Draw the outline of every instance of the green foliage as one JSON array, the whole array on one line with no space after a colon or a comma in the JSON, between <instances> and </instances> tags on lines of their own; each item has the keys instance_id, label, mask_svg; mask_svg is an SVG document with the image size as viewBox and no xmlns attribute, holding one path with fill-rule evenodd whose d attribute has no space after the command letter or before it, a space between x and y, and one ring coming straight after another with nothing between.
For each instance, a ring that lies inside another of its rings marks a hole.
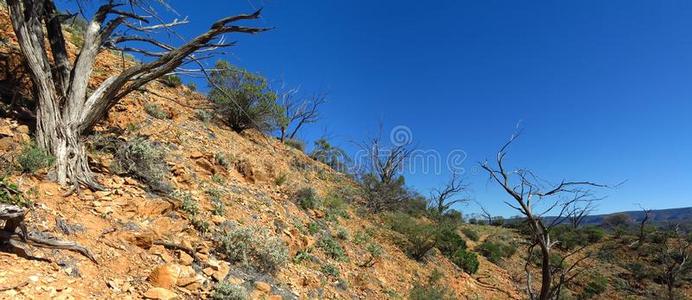
<instances>
[{"instance_id":1,"label":"green foliage","mask_svg":"<svg viewBox=\"0 0 692 300\"><path fill-rule=\"evenodd\" d=\"M277 96L275 92L271 91L266 79L258 75L232 65L225 61L218 61L215 70L210 73L210 91L208 97L214 104L216 112L222 116L224 122L236 132L240 132L246 129L254 128L263 131L269 131L276 128L280 118L284 116L283 108L276 103Z\"/></svg>"},{"instance_id":2,"label":"green foliage","mask_svg":"<svg viewBox=\"0 0 692 300\"><path fill-rule=\"evenodd\" d=\"M335 277L339 277L340 273L339 269L335 266L331 264L326 264L321 267L321 272L329 276Z\"/></svg>"},{"instance_id":3,"label":"green foliage","mask_svg":"<svg viewBox=\"0 0 692 300\"><path fill-rule=\"evenodd\" d=\"M427 213L427 200L414 192L407 189L405 185L405 178L401 176L391 182L382 182L375 174L366 174L361 177L361 184L366 202L366 206L370 211L374 212L391 211L400 210L412 215L421 215Z\"/></svg>"},{"instance_id":4,"label":"green foliage","mask_svg":"<svg viewBox=\"0 0 692 300\"><path fill-rule=\"evenodd\" d=\"M336 235L337 239L342 240L348 240L348 231L344 228L339 228Z\"/></svg>"},{"instance_id":5,"label":"green foliage","mask_svg":"<svg viewBox=\"0 0 692 300\"><path fill-rule=\"evenodd\" d=\"M333 221L338 221L337 217L345 218L346 219L350 218L350 216L347 209L347 205L345 201L340 197L334 194L335 193L330 193L323 201L323 205L326 209L326 219Z\"/></svg>"},{"instance_id":6,"label":"green foliage","mask_svg":"<svg viewBox=\"0 0 692 300\"><path fill-rule=\"evenodd\" d=\"M206 110L202 109L199 109L195 110L195 116L196 118L204 123L209 123L213 117L211 113Z\"/></svg>"},{"instance_id":7,"label":"green foliage","mask_svg":"<svg viewBox=\"0 0 692 300\"><path fill-rule=\"evenodd\" d=\"M412 288L409 292L409 296L408 299L413 300L442 300L455 299L447 287L440 282L442 278L442 273L435 269L430 276L426 282L415 282Z\"/></svg>"},{"instance_id":8,"label":"green foliage","mask_svg":"<svg viewBox=\"0 0 692 300\"><path fill-rule=\"evenodd\" d=\"M193 92L196 91L197 91L197 85L195 83L191 82L192 83L187 84L188 89Z\"/></svg>"},{"instance_id":9,"label":"green foliage","mask_svg":"<svg viewBox=\"0 0 692 300\"><path fill-rule=\"evenodd\" d=\"M286 182L288 178L288 174L286 173L281 173L280 175L276 177L274 181L275 185L280 186L281 186Z\"/></svg>"},{"instance_id":10,"label":"green foliage","mask_svg":"<svg viewBox=\"0 0 692 300\"><path fill-rule=\"evenodd\" d=\"M314 189L307 187L301 189L296 193L296 197L298 204L303 210L319 208L320 204L320 200L317 195Z\"/></svg>"},{"instance_id":11,"label":"green foliage","mask_svg":"<svg viewBox=\"0 0 692 300\"><path fill-rule=\"evenodd\" d=\"M367 245L366 250L373 258L378 258L382 255L383 251L381 246L377 244L373 243L371 243Z\"/></svg>"},{"instance_id":12,"label":"green foliage","mask_svg":"<svg viewBox=\"0 0 692 300\"><path fill-rule=\"evenodd\" d=\"M498 263L502 258L506 258L510 257L515 253L517 249L515 245L502 241L497 240L493 241L486 240L475 249L482 255L486 257L490 261L494 263Z\"/></svg>"},{"instance_id":13,"label":"green foliage","mask_svg":"<svg viewBox=\"0 0 692 300\"><path fill-rule=\"evenodd\" d=\"M165 177L169 172L165 159L166 154L162 146L141 137L138 137L126 142L119 142L116 146L113 164L111 168L115 173L122 174L128 174L143 181L152 191L168 194L173 190L172 186Z\"/></svg>"},{"instance_id":14,"label":"green foliage","mask_svg":"<svg viewBox=\"0 0 692 300\"><path fill-rule=\"evenodd\" d=\"M455 226L448 225L444 224L438 224L438 231L436 234L436 249L437 247L444 256L451 257L458 249L466 249L466 244L462 237L457 234Z\"/></svg>"},{"instance_id":15,"label":"green foliage","mask_svg":"<svg viewBox=\"0 0 692 300\"><path fill-rule=\"evenodd\" d=\"M496 216L491 218L491 224L489 225L496 226L503 226L505 222L504 218L501 216Z\"/></svg>"},{"instance_id":16,"label":"green foliage","mask_svg":"<svg viewBox=\"0 0 692 300\"><path fill-rule=\"evenodd\" d=\"M235 285L225 282L221 282L215 286L211 298L214 300L245 300L250 298L245 288L241 286Z\"/></svg>"},{"instance_id":17,"label":"green foliage","mask_svg":"<svg viewBox=\"0 0 692 300\"><path fill-rule=\"evenodd\" d=\"M172 88L180 86L182 83L182 81L180 77L176 75L172 74L171 75L167 75L163 76L159 79L161 83L162 83L167 86Z\"/></svg>"},{"instance_id":18,"label":"green foliage","mask_svg":"<svg viewBox=\"0 0 692 300\"><path fill-rule=\"evenodd\" d=\"M468 238L473 241L478 241L480 238L478 232L470 228L464 228L460 230L462 231L462 233Z\"/></svg>"},{"instance_id":19,"label":"green foliage","mask_svg":"<svg viewBox=\"0 0 692 300\"><path fill-rule=\"evenodd\" d=\"M590 280L579 295L578 295L577 299L591 299L604 292L608 286L608 282L607 278L599 274L595 274Z\"/></svg>"},{"instance_id":20,"label":"green foliage","mask_svg":"<svg viewBox=\"0 0 692 300\"><path fill-rule=\"evenodd\" d=\"M184 193L179 193L179 198L181 198L181 210L185 212L189 215L192 216L196 216L199 212L199 208L198 201L192 197L192 194L188 192Z\"/></svg>"},{"instance_id":21,"label":"green foliage","mask_svg":"<svg viewBox=\"0 0 692 300\"><path fill-rule=\"evenodd\" d=\"M367 231L361 231L363 230L359 231L358 231L354 234L353 243L358 244L362 244L370 241L372 237L371 236Z\"/></svg>"},{"instance_id":22,"label":"green foliage","mask_svg":"<svg viewBox=\"0 0 692 300\"><path fill-rule=\"evenodd\" d=\"M13 183L8 182L5 178L0 178L0 203L15 205L23 207L29 207L33 204L31 200L27 199L22 191L20 191L17 185Z\"/></svg>"},{"instance_id":23,"label":"green foliage","mask_svg":"<svg viewBox=\"0 0 692 300\"><path fill-rule=\"evenodd\" d=\"M317 234L315 233L319 232L321 226L316 222L312 222L308 224L308 229L307 227L308 232L312 235Z\"/></svg>"},{"instance_id":24,"label":"green foliage","mask_svg":"<svg viewBox=\"0 0 692 300\"><path fill-rule=\"evenodd\" d=\"M47 152L37 146L35 142L30 142L32 143L25 144L21 151L16 160L19 165L22 172L27 173L34 173L39 170L48 167L52 165L54 161L54 157Z\"/></svg>"},{"instance_id":25,"label":"green foliage","mask_svg":"<svg viewBox=\"0 0 692 300\"><path fill-rule=\"evenodd\" d=\"M212 203L212 214L220 216L223 216L225 213L225 205L222 199L222 193L220 190L214 189L210 189L206 191L206 192L210 199Z\"/></svg>"},{"instance_id":26,"label":"green foliage","mask_svg":"<svg viewBox=\"0 0 692 300\"><path fill-rule=\"evenodd\" d=\"M632 218L628 215L624 213L618 213L616 214L612 214L607 216L603 219L602 224L605 227L613 229L621 229L626 228L633 223Z\"/></svg>"},{"instance_id":27,"label":"green foliage","mask_svg":"<svg viewBox=\"0 0 692 300\"><path fill-rule=\"evenodd\" d=\"M215 162L227 169L231 166L231 163L227 155L221 152L219 152L214 155Z\"/></svg>"},{"instance_id":28,"label":"green foliage","mask_svg":"<svg viewBox=\"0 0 692 300\"><path fill-rule=\"evenodd\" d=\"M475 274L478 270L479 266L479 262L476 253L468 251L464 249L458 249L450 258L453 263L462 269L469 274Z\"/></svg>"},{"instance_id":29,"label":"green foliage","mask_svg":"<svg viewBox=\"0 0 692 300\"><path fill-rule=\"evenodd\" d=\"M145 112L146 112L151 116L158 119L170 119L171 117L168 113L161 108L159 104L153 103L146 103L144 106Z\"/></svg>"},{"instance_id":30,"label":"green foliage","mask_svg":"<svg viewBox=\"0 0 692 300\"><path fill-rule=\"evenodd\" d=\"M272 272L278 270L288 259L288 251L286 246L282 240L276 237L270 236L268 230L257 227L242 227L230 230L220 238L219 252L223 254L232 262L241 262L244 266Z\"/></svg>"},{"instance_id":31,"label":"green foliage","mask_svg":"<svg viewBox=\"0 0 692 300\"><path fill-rule=\"evenodd\" d=\"M551 235L553 239L559 241L558 246L560 249L569 250L597 242L601 240L605 234L603 230L595 226L591 226L575 229L567 225L560 225L551 229Z\"/></svg>"},{"instance_id":32,"label":"green foliage","mask_svg":"<svg viewBox=\"0 0 692 300\"><path fill-rule=\"evenodd\" d=\"M401 234L403 237L396 242L399 247L411 257L417 260L421 260L427 252L435 246L437 233L437 227L435 224L423 222L416 219L407 214L399 212L391 213L384 216L386 225L392 230Z\"/></svg>"},{"instance_id":33,"label":"green foliage","mask_svg":"<svg viewBox=\"0 0 692 300\"><path fill-rule=\"evenodd\" d=\"M314 148L310 156L314 159L323 163L329 166L333 169L340 172L345 172L347 169L347 163L351 161L349 157L343 149L336 147L330 144L324 137L314 142Z\"/></svg>"},{"instance_id":34,"label":"green foliage","mask_svg":"<svg viewBox=\"0 0 692 300\"><path fill-rule=\"evenodd\" d=\"M346 257L345 251L337 241L331 237L325 235L320 239L318 244L321 249L330 257L334 259L341 260L345 259Z\"/></svg>"},{"instance_id":35,"label":"green foliage","mask_svg":"<svg viewBox=\"0 0 692 300\"><path fill-rule=\"evenodd\" d=\"M305 144L302 140L296 139L285 139L284 142L286 145L296 149L302 152L306 151L305 150Z\"/></svg>"},{"instance_id":36,"label":"green foliage","mask_svg":"<svg viewBox=\"0 0 692 300\"><path fill-rule=\"evenodd\" d=\"M310 253L310 249L304 249L297 252L296 255L293 260L294 263L299 264L306 260L308 260L312 258L312 256Z\"/></svg>"}]
</instances>

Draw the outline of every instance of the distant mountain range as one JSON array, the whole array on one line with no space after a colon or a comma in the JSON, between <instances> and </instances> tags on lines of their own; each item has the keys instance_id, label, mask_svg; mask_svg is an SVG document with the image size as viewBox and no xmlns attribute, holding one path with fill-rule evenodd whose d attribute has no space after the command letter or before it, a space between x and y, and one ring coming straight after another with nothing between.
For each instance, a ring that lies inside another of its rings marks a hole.
<instances>
[{"instance_id":1,"label":"distant mountain range","mask_svg":"<svg viewBox=\"0 0 692 300\"><path fill-rule=\"evenodd\" d=\"M692 223L692 207L686 207L684 208L678 208L655 210L652 211L651 219L651 223L657 224L676 223ZM640 221L644 218L644 212L640 210L641 211L628 211L608 214L592 215L586 217L583 223L585 225L600 225L605 217L615 214L623 213L629 215L635 222Z\"/></svg>"}]
</instances>

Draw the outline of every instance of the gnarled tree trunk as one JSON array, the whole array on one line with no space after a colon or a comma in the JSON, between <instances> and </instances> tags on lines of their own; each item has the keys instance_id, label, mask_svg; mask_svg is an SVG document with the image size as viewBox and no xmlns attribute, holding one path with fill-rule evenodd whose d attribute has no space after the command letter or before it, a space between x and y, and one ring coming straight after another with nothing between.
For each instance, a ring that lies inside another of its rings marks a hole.
<instances>
[{"instance_id":1,"label":"gnarled tree trunk","mask_svg":"<svg viewBox=\"0 0 692 300\"><path fill-rule=\"evenodd\" d=\"M232 23L239 21L259 18L260 10L252 14L228 17L215 22L208 31L177 48L138 33L183 24L177 21L146 27L135 27L130 20L146 23L151 16L146 17L136 14L140 1L127 1L131 9L124 11L116 9L120 4L112 0L100 7L89 22L84 35L84 43L73 65L69 60L60 21L67 16L59 14L53 0L7 0L14 31L34 86L37 102L36 138L38 145L55 156L55 176L58 183L76 185L83 184L93 189L101 189L90 170L83 140L84 134L106 115L109 109L128 94L173 71L183 63L191 62L199 63L192 55L199 50L209 50L234 45L211 42L224 33L257 33L268 29L238 26ZM89 93L88 86L95 61L99 52L106 48L136 52L153 57L153 61L135 65L103 81L94 92ZM154 52L131 47L129 43L144 43L160 48L162 52ZM119 27L127 25L129 31L114 34ZM51 48L52 60L49 60L45 39ZM127 47L117 47L127 42Z\"/></svg>"}]
</instances>

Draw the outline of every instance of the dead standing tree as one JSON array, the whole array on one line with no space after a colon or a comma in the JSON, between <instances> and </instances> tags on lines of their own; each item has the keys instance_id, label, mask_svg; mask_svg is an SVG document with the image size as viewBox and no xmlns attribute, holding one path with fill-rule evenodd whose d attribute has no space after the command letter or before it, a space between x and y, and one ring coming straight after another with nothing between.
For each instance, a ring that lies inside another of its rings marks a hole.
<instances>
[{"instance_id":1,"label":"dead standing tree","mask_svg":"<svg viewBox=\"0 0 692 300\"><path fill-rule=\"evenodd\" d=\"M163 23L145 27L135 25L160 20L157 16L152 16L150 6L145 6L147 2L130 0L120 3L111 0L99 7L89 22L83 37L84 43L74 62L69 61L65 38L62 32L61 20L70 17L59 13L53 0L7 0L14 31L33 84L37 101L36 116L36 137L38 145L55 156L55 179L62 185L69 183L76 189L81 183L92 189L101 189L90 170L82 138L98 122L104 118L110 109L128 94L141 88L148 83L174 71L181 65L198 62L194 56L195 52L208 51L234 45L234 43L223 43L222 34L243 33L254 34L268 29L235 25L238 21L257 19L260 15L260 11L223 18L212 24L209 30L178 47L173 46L151 37L146 32L155 29L165 29L186 22ZM100 83L95 90L90 91L88 86L98 53L107 48L136 52L151 57L151 61L134 65ZM117 9L124 5L130 6L128 11ZM47 40L52 55L49 56L45 40ZM135 47L136 43L147 47ZM152 47L160 51L150 51Z\"/></svg>"},{"instance_id":2,"label":"dead standing tree","mask_svg":"<svg viewBox=\"0 0 692 300\"><path fill-rule=\"evenodd\" d=\"M530 299L538 299L545 300L557 298L562 287L580 273L574 272L578 265L585 257L579 258L574 256L585 247L581 247L561 257L561 263L565 263L568 258L572 258L573 262L568 266L556 268L551 263L551 256L554 252L553 248L559 241L551 239L550 228L565 221L570 217L570 211L580 211L570 209L576 203L581 201L579 195L588 192L585 188L601 187L605 186L585 181L563 181L558 184L549 184L535 176L530 170L522 169L510 171L505 168L504 161L509 147L517 138L519 134L514 134L507 143L502 146L496 156L495 167L486 161L481 164L482 168L487 171L491 179L501 186L505 192L513 198L513 203L505 201L507 205L517 210L526 218L530 230L530 237L527 258L525 268L527 275L527 292ZM538 246L541 271L541 280L540 291L537 297L532 287L532 280L529 268L536 247ZM559 207L558 215L546 225L544 215L554 210ZM536 211L538 204L546 205L543 211Z\"/></svg>"},{"instance_id":3,"label":"dead standing tree","mask_svg":"<svg viewBox=\"0 0 692 300\"><path fill-rule=\"evenodd\" d=\"M294 97L298 90L296 89L292 89L282 95L281 104L284 110L285 114L283 122L280 126L280 141L284 142L286 138L290 139L294 139L300 130L304 125L314 123L319 120L319 107L326 102L326 94L314 94L311 98L301 101L297 101Z\"/></svg>"},{"instance_id":4,"label":"dead standing tree","mask_svg":"<svg viewBox=\"0 0 692 300\"><path fill-rule=\"evenodd\" d=\"M451 199L455 196L466 191L468 187L468 185L464 183L462 178L457 173L453 173L448 183L441 189L434 189L429 200L429 207L435 212L437 217L442 217L446 211L450 209L454 204L467 202L471 199L465 198Z\"/></svg>"}]
</instances>

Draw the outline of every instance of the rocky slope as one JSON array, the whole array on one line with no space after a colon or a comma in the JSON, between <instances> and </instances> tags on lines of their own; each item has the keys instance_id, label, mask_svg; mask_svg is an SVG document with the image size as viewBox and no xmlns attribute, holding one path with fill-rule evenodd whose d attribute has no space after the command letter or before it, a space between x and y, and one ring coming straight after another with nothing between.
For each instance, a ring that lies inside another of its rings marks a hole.
<instances>
[{"instance_id":1,"label":"rocky slope","mask_svg":"<svg viewBox=\"0 0 692 300\"><path fill-rule=\"evenodd\" d=\"M178 196L165 197L149 192L144 184L135 178L118 175L111 169L112 154L95 151L91 154L92 166L107 189L99 192L84 190L66 197L64 188L51 182L45 171L32 174L13 173L6 179L17 184L35 203L27 219L32 229L63 239L75 241L90 249L96 257L98 265L77 253L62 250L32 249L33 260L20 253L0 252L0 299L134 299L207 298L218 282L228 282L245 287L254 299L309 299L318 298L341 299L377 299L405 297L415 281L424 279L436 268L444 273L444 282L459 298L486 299L522 298L508 273L483 259L478 277L469 276L438 254L433 254L423 262L412 261L392 243L391 234L373 219L359 213L353 180L259 132L247 131L240 135L219 123L200 121L196 113L208 103L203 96L183 86L171 87L156 82L148 87L149 92L136 92L114 107L107 120L96 128L93 139L103 136L114 136L125 141L143 137L155 142L166 150L167 176ZM218 238L228 226L266 228L272 236L280 238L289 248L289 261L275 273L258 272L224 261L217 251ZM295 192L304 187L314 188L322 198L335 193L349 196L345 215L329 218L325 209L305 210L296 205ZM0 151L4 159L11 164L24 144L30 140L30 128L17 119L3 118L0 122ZM94 85L133 62L107 51L100 55L93 79ZM345 232L347 237L339 242L344 251L344 258L334 259L316 246L321 235L336 235L337 231ZM384 253L371 268L359 266L369 258L365 243L356 241L355 236L363 236L382 247ZM6 54L16 51L6 12L0 13L0 29L9 42L0 49ZM193 219L182 207L180 194L195 202L199 211L194 219L206 221L206 225L193 224ZM155 104L167 115L162 120L145 113L145 104ZM321 269L327 264L336 267L339 276L327 275ZM308 252L311 258L306 260L293 259L299 254ZM17 60L1 65L6 69L20 64ZM218 201L223 202L224 212L217 211ZM70 45L73 56L77 48Z\"/></svg>"}]
</instances>

